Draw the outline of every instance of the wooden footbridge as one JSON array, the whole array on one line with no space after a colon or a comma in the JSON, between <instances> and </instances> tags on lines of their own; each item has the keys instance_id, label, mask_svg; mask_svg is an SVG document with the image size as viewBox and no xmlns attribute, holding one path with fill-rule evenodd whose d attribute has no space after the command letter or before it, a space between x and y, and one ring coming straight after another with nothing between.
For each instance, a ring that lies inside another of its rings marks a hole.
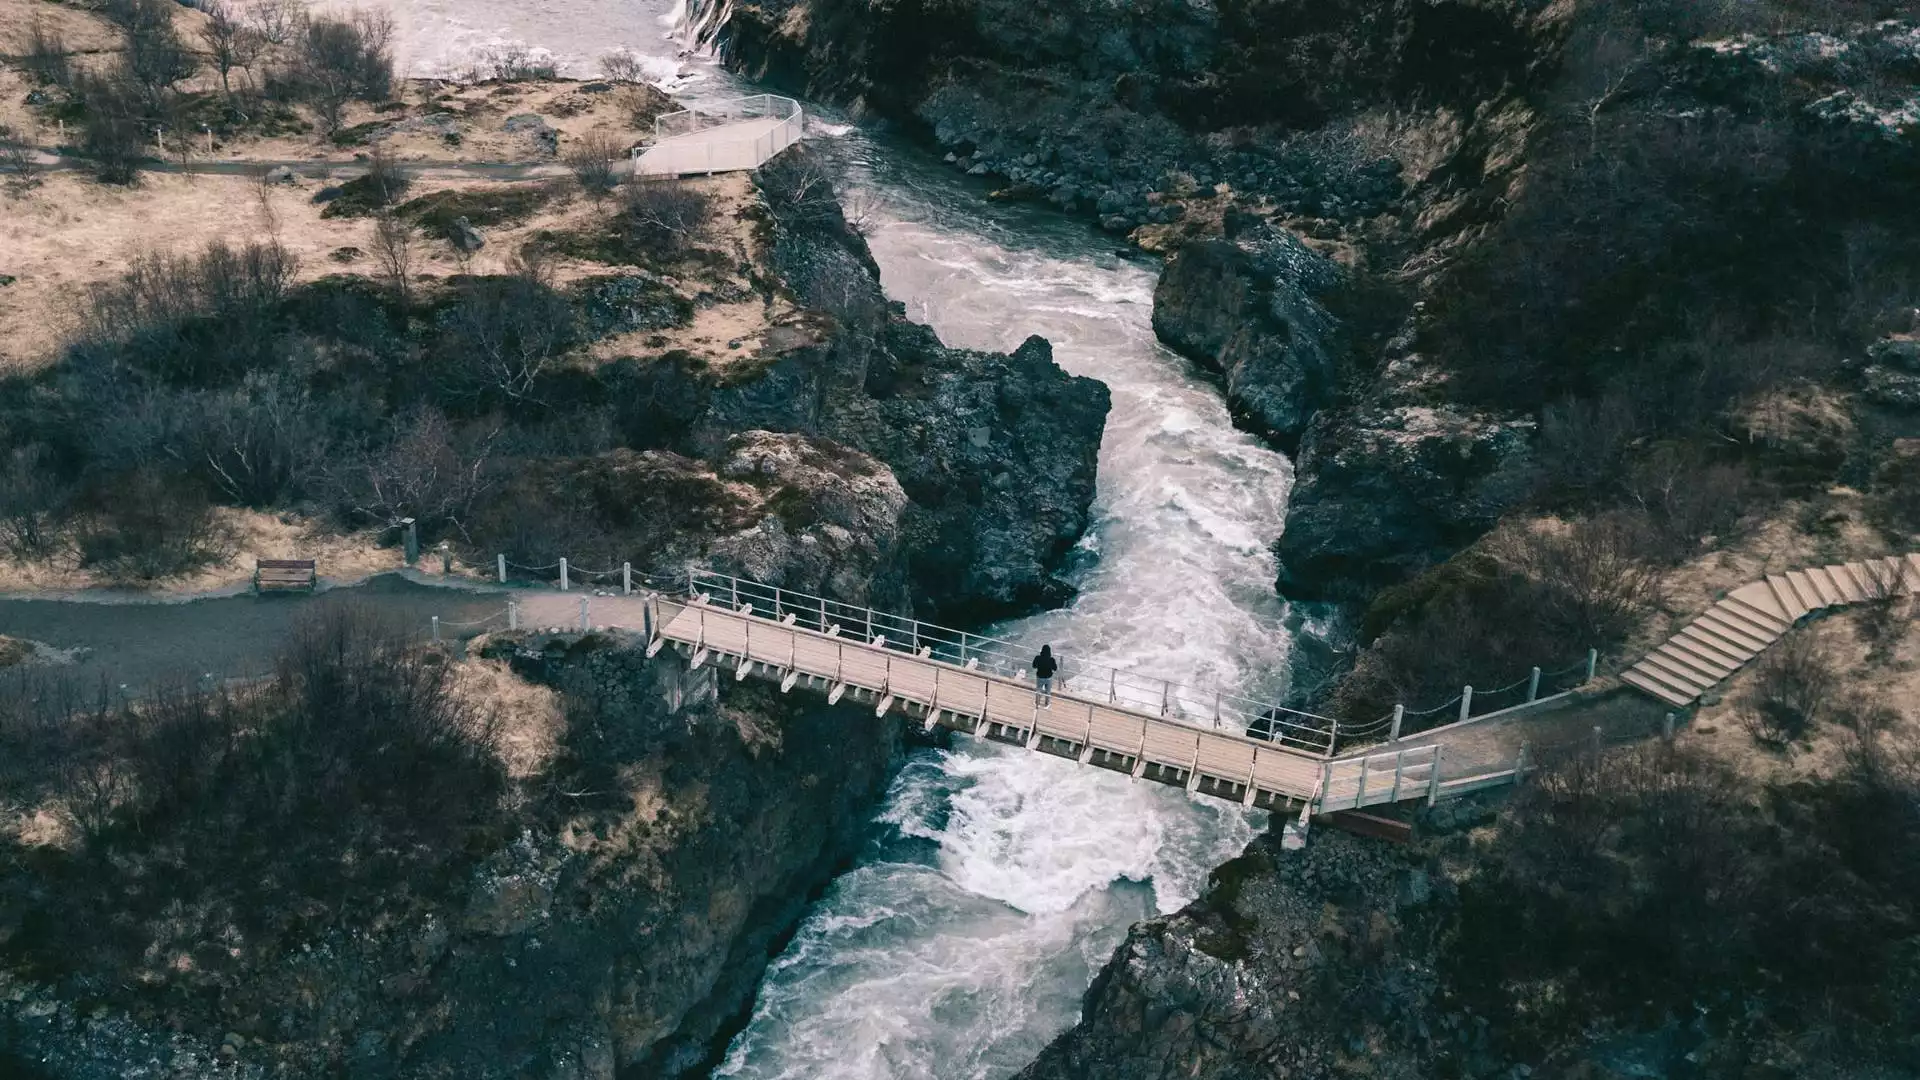
<instances>
[{"instance_id":1,"label":"wooden footbridge","mask_svg":"<svg viewBox=\"0 0 1920 1080\"><path fill-rule=\"evenodd\" d=\"M1434 795L1439 783L1440 746L1423 746L1363 758L1334 760L1336 726L1331 720L1279 706L1104 668L1081 667L1043 696L1026 676L1026 651L1012 643L734 578L696 573L683 597L643 591L628 595L536 594L519 603L516 624L578 629L620 628L644 635L649 656L672 648L692 666L775 682L782 690L818 693L831 703L854 702L969 734L1266 810L1354 808ZM1271 739L1246 735L1250 726Z\"/></svg>"}]
</instances>

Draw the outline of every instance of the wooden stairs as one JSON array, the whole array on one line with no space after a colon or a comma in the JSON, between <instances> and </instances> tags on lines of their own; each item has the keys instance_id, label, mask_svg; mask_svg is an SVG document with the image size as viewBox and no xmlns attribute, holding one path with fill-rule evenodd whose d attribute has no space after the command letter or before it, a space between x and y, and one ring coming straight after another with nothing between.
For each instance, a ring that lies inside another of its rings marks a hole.
<instances>
[{"instance_id":1,"label":"wooden stairs","mask_svg":"<svg viewBox=\"0 0 1920 1080\"><path fill-rule=\"evenodd\" d=\"M1623 681L1672 706L1684 707L1741 668L1808 614L1828 608L1920 593L1920 553L1787 572L1744 585L1731 592L1624 673Z\"/></svg>"}]
</instances>

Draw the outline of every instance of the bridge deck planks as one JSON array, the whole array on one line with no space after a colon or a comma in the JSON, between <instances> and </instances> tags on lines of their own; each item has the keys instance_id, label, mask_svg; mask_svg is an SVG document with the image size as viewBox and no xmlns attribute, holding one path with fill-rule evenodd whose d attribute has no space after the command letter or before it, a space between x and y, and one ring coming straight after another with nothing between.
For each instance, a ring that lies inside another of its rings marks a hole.
<instances>
[{"instance_id":1,"label":"bridge deck planks","mask_svg":"<svg viewBox=\"0 0 1920 1080\"><path fill-rule=\"evenodd\" d=\"M803 628L787 626L711 604L691 604L656 599L660 636L687 646L699 645L726 657L746 657L778 672L792 671L879 694L884 693L922 709L930 705L967 717L981 716L1019 732L1035 731L1076 747L1087 746L1129 761L1138 757L1181 776L1192 770L1236 789L1251 777L1256 788L1293 800L1309 799L1319 787L1323 760L1317 755L1232 733L1211 731L1107 703L1091 702L1056 692L1050 706L1040 707L1034 688L1002 677Z\"/></svg>"}]
</instances>

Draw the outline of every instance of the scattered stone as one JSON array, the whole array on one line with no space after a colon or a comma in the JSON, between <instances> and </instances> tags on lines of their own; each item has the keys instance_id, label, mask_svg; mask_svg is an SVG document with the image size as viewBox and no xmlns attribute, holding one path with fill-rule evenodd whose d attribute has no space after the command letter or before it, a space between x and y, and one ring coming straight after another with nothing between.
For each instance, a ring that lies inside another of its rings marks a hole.
<instances>
[{"instance_id":1,"label":"scattered stone","mask_svg":"<svg viewBox=\"0 0 1920 1080\"><path fill-rule=\"evenodd\" d=\"M508 117L502 128L508 133L527 136L540 146L545 153L554 154L558 151L559 132L550 126L544 116L532 113L521 113Z\"/></svg>"},{"instance_id":2,"label":"scattered stone","mask_svg":"<svg viewBox=\"0 0 1920 1080\"><path fill-rule=\"evenodd\" d=\"M365 253L357 247L348 245L334 249L329 256L333 261L344 263L351 263L363 257Z\"/></svg>"},{"instance_id":3,"label":"scattered stone","mask_svg":"<svg viewBox=\"0 0 1920 1080\"><path fill-rule=\"evenodd\" d=\"M282 165L269 170L265 176L265 182L272 184L296 184L299 178L297 173L290 166Z\"/></svg>"},{"instance_id":4,"label":"scattered stone","mask_svg":"<svg viewBox=\"0 0 1920 1080\"><path fill-rule=\"evenodd\" d=\"M477 252L485 246L484 236L470 224L467 217L462 216L455 219L449 231L449 239L456 250L469 254Z\"/></svg>"}]
</instances>

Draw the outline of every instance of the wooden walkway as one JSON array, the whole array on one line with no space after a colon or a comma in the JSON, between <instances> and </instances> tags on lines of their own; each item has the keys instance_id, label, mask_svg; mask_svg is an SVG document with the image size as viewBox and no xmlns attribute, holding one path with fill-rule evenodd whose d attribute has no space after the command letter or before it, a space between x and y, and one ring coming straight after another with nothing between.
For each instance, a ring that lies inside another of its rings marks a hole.
<instances>
[{"instance_id":1,"label":"wooden walkway","mask_svg":"<svg viewBox=\"0 0 1920 1080\"><path fill-rule=\"evenodd\" d=\"M1670 705L1686 707L1741 668L1787 632L1800 619L1826 608L1920 593L1920 553L1792 571L1736 588L1624 673L1623 681Z\"/></svg>"},{"instance_id":2,"label":"wooden walkway","mask_svg":"<svg viewBox=\"0 0 1920 1080\"><path fill-rule=\"evenodd\" d=\"M1320 754L1228 731L1214 730L1116 703L1057 690L1046 705L1024 680L934 658L929 648L907 653L881 635L869 641L834 624L824 632L799 626L791 613L781 620L697 598L690 601L655 595L611 596L540 593L521 601L522 625L577 629L620 628L646 636L649 656L671 647L686 657L693 669L728 670L736 681L754 677L775 682L784 693L800 689L823 695L829 703L855 702L961 732L1272 811L1345 809L1432 796L1438 784L1439 747L1412 747L1336 762Z\"/></svg>"}]
</instances>

